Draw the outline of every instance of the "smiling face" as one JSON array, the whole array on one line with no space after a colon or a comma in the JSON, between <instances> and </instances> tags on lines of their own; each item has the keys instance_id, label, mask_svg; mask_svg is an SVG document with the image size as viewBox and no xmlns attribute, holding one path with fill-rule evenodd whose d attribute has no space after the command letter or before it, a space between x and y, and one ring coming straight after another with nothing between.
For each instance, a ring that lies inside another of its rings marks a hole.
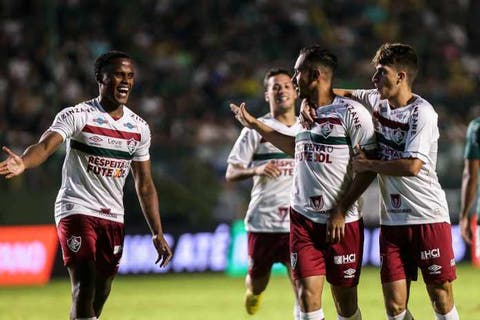
<instances>
[{"instance_id":1,"label":"smiling face","mask_svg":"<svg viewBox=\"0 0 480 320\"><path fill-rule=\"evenodd\" d=\"M116 58L102 68L101 72L98 76L99 89L102 102L102 104L110 109L114 109L127 103L130 93L134 83L134 69L132 60L127 58Z\"/></svg>"},{"instance_id":2,"label":"smiling face","mask_svg":"<svg viewBox=\"0 0 480 320\"><path fill-rule=\"evenodd\" d=\"M265 94L265 100L269 103L272 110L278 111L283 110L287 110L294 107L295 102L297 95L293 85L290 77L286 74L281 73L270 77L267 81L267 88Z\"/></svg>"}]
</instances>

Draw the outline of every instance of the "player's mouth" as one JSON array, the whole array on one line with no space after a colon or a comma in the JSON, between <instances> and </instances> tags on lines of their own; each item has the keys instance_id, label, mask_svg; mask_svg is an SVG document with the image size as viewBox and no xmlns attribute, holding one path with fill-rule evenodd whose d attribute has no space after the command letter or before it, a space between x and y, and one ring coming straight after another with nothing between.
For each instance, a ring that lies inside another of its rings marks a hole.
<instances>
[{"instance_id":1,"label":"player's mouth","mask_svg":"<svg viewBox=\"0 0 480 320\"><path fill-rule=\"evenodd\" d=\"M283 103L288 101L289 100L289 96L283 95L279 95L281 96L277 96L275 100L276 100L277 103Z\"/></svg>"},{"instance_id":2,"label":"player's mouth","mask_svg":"<svg viewBox=\"0 0 480 320\"><path fill-rule=\"evenodd\" d=\"M117 88L117 93L119 97L123 98L127 98L129 94L130 88L128 87L122 86Z\"/></svg>"}]
</instances>

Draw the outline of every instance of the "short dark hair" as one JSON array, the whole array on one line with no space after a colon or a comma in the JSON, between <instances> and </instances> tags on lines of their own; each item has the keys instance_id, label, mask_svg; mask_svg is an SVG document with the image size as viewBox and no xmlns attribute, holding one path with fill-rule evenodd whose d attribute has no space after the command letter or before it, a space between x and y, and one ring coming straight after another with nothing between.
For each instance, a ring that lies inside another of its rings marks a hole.
<instances>
[{"instance_id":1,"label":"short dark hair","mask_svg":"<svg viewBox=\"0 0 480 320\"><path fill-rule=\"evenodd\" d=\"M291 74L287 69L279 68L272 68L266 72L263 83L264 84L264 88L267 89L268 87L268 80L272 77L280 74L284 74L291 78Z\"/></svg>"},{"instance_id":2,"label":"short dark hair","mask_svg":"<svg viewBox=\"0 0 480 320\"><path fill-rule=\"evenodd\" d=\"M102 69L107 65L111 63L114 59L121 58L129 59L132 60L132 58L127 54L121 51L113 50L111 50L101 55L96 59L94 67L94 72L96 79L102 73Z\"/></svg>"},{"instance_id":3,"label":"short dark hair","mask_svg":"<svg viewBox=\"0 0 480 320\"><path fill-rule=\"evenodd\" d=\"M332 74L334 74L337 67L337 57L333 53L326 49L318 45L314 45L309 47L305 47L300 50L300 54L304 54L304 62L308 67L312 68L316 68L320 66L325 67L331 70Z\"/></svg>"},{"instance_id":4,"label":"short dark hair","mask_svg":"<svg viewBox=\"0 0 480 320\"><path fill-rule=\"evenodd\" d=\"M404 70L407 74L408 80L410 85L412 84L417 74L418 68L418 60L417 55L413 47L407 44L399 43L385 43L378 49L375 55L372 60L373 64L378 65L376 64L389 65L394 67L397 69Z\"/></svg>"}]
</instances>

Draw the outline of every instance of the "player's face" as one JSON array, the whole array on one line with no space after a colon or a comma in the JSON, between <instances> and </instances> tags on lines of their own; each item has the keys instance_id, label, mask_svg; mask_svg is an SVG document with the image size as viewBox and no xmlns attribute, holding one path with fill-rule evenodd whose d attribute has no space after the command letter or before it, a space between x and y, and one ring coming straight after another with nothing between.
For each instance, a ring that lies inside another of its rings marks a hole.
<instances>
[{"instance_id":1,"label":"player's face","mask_svg":"<svg viewBox=\"0 0 480 320\"><path fill-rule=\"evenodd\" d=\"M134 83L134 70L132 60L125 58L118 58L111 61L109 65L105 66L103 70L102 70L100 86L100 94L102 99L113 106L118 106L126 104Z\"/></svg>"},{"instance_id":2,"label":"player's face","mask_svg":"<svg viewBox=\"0 0 480 320\"><path fill-rule=\"evenodd\" d=\"M399 88L399 78L398 73L393 67L386 65L378 64L376 67L376 71L372 77L372 81L374 85L377 89L380 94L381 99L388 99L397 95Z\"/></svg>"},{"instance_id":3,"label":"player's face","mask_svg":"<svg viewBox=\"0 0 480 320\"><path fill-rule=\"evenodd\" d=\"M305 57L304 54L300 54L295 64L294 70L294 74L292 78L292 81L299 97L302 99L308 98L310 96L311 78L311 70L305 65L304 60Z\"/></svg>"},{"instance_id":4,"label":"player's face","mask_svg":"<svg viewBox=\"0 0 480 320\"><path fill-rule=\"evenodd\" d=\"M291 79L288 75L284 74L278 74L269 78L267 84L268 84L267 89L265 93L265 97L266 101L270 104L271 108L279 110L280 109L286 110L294 107L295 101L297 95L295 90Z\"/></svg>"}]
</instances>

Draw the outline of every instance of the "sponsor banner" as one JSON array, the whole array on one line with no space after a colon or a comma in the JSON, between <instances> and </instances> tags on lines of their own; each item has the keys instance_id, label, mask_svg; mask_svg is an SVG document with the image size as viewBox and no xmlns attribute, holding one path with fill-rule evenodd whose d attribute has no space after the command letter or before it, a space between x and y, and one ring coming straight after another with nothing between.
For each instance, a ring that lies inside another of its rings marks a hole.
<instances>
[{"instance_id":1,"label":"sponsor banner","mask_svg":"<svg viewBox=\"0 0 480 320\"><path fill-rule=\"evenodd\" d=\"M37 226L16 226L0 227L0 285L38 285L47 283L50 279L53 263L56 255L58 243L55 225Z\"/></svg>"}]
</instances>

